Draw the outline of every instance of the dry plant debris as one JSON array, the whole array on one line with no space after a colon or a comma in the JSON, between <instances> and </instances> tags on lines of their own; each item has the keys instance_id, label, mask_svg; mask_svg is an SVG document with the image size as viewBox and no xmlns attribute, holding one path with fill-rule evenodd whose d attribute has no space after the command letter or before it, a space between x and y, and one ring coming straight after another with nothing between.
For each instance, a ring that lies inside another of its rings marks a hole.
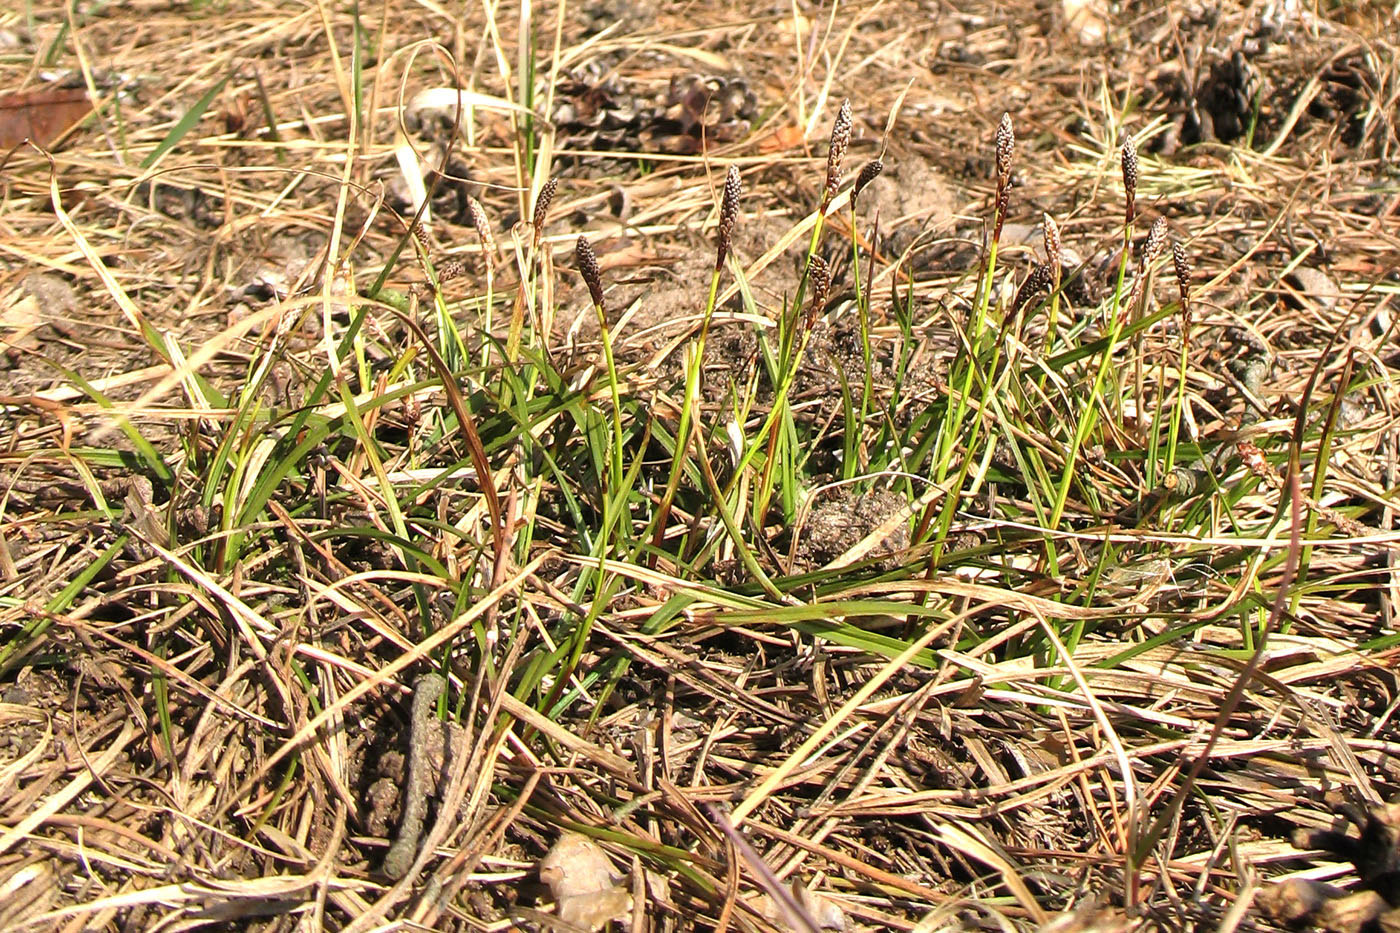
<instances>
[{"instance_id":1,"label":"dry plant debris","mask_svg":"<svg viewBox=\"0 0 1400 933\"><path fill-rule=\"evenodd\" d=\"M1353 865L1360 886L1353 892L1312 879L1294 878L1275 884L1258 895L1260 909L1266 916L1294 928L1313 929L1335 933L1363 933L1367 931L1388 931L1400 928L1400 803L1368 807L1345 805L1338 809L1349 825L1357 828L1358 835L1330 830L1296 830L1293 839L1294 845L1303 850L1318 850Z\"/></svg>"},{"instance_id":2,"label":"dry plant debris","mask_svg":"<svg viewBox=\"0 0 1400 933\"><path fill-rule=\"evenodd\" d=\"M538 869L541 881L547 885L556 904L557 915L563 922L593 932L605 927L611 920L620 919L631 911L632 902L629 890L620 885L606 854L595 842L578 833L565 832L540 861Z\"/></svg>"},{"instance_id":3,"label":"dry plant debris","mask_svg":"<svg viewBox=\"0 0 1400 933\"><path fill-rule=\"evenodd\" d=\"M80 89L89 114L52 151L23 143L0 152L0 924L10 929L651 930L1359 930L1396 927L1394 801L1400 793L1396 497L1400 495L1398 49L1392 5L1053 3L688 4L638 3L291 5L253 3L42 6L0 12L0 86L42 108L51 87Z\"/></svg>"}]
</instances>

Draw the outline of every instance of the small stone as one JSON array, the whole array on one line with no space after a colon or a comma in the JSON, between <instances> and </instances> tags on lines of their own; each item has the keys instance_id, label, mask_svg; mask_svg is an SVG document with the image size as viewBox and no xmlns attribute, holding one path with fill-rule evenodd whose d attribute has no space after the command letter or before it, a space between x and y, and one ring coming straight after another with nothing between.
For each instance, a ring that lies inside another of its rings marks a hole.
<instances>
[{"instance_id":1,"label":"small stone","mask_svg":"<svg viewBox=\"0 0 1400 933\"><path fill-rule=\"evenodd\" d=\"M1083 45L1092 46L1101 44L1107 36L1109 27L1108 20L1108 4L1103 0L1063 0L1062 8L1069 31Z\"/></svg>"}]
</instances>

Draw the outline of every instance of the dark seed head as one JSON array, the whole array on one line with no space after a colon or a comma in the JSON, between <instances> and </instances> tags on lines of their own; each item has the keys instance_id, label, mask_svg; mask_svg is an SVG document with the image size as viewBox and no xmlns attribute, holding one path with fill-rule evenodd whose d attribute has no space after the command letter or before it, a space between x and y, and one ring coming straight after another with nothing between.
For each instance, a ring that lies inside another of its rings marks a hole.
<instances>
[{"instance_id":1,"label":"dark seed head","mask_svg":"<svg viewBox=\"0 0 1400 933\"><path fill-rule=\"evenodd\" d=\"M1153 224L1141 251L1141 266L1130 290L1128 302L1124 306L1122 314L1126 315L1131 308L1137 307L1139 301L1144 297L1146 286L1152 272L1152 267L1161 254L1167 242L1165 221L1159 217Z\"/></svg>"},{"instance_id":2,"label":"dark seed head","mask_svg":"<svg viewBox=\"0 0 1400 933\"><path fill-rule=\"evenodd\" d=\"M1192 272L1190 259L1183 244L1177 241L1172 242L1172 252L1173 264L1183 311L1189 314L1190 284Z\"/></svg>"},{"instance_id":3,"label":"dark seed head","mask_svg":"<svg viewBox=\"0 0 1400 933\"><path fill-rule=\"evenodd\" d=\"M532 219L532 224L536 241L541 237L544 224L546 220L550 205L557 189L558 178L551 178L542 186L535 203Z\"/></svg>"},{"instance_id":4,"label":"dark seed head","mask_svg":"<svg viewBox=\"0 0 1400 933\"><path fill-rule=\"evenodd\" d=\"M588 288L593 304L600 310L605 307L600 268L594 249L585 236L580 235L576 244L576 258L579 270Z\"/></svg>"},{"instance_id":5,"label":"dark seed head","mask_svg":"<svg viewBox=\"0 0 1400 933\"><path fill-rule=\"evenodd\" d=\"M465 267L463 263L460 259L453 258L446 261L442 266L437 269L437 278L439 283L446 282L461 276L465 273Z\"/></svg>"},{"instance_id":6,"label":"dark seed head","mask_svg":"<svg viewBox=\"0 0 1400 933\"><path fill-rule=\"evenodd\" d=\"M718 233L718 244L715 271L721 270L732 245L732 237L738 214L739 202L742 191L742 182L738 168L731 165L728 170L722 196Z\"/></svg>"},{"instance_id":7,"label":"dark seed head","mask_svg":"<svg viewBox=\"0 0 1400 933\"><path fill-rule=\"evenodd\" d=\"M851 139L852 121L850 101L846 98L839 109L833 125L827 163L827 172L823 198L823 210L833 200L839 187L842 163Z\"/></svg>"},{"instance_id":8,"label":"dark seed head","mask_svg":"<svg viewBox=\"0 0 1400 933\"><path fill-rule=\"evenodd\" d=\"M1009 318L1014 318L1030 300L1040 293L1054 289L1054 275L1052 265L1046 264L1037 266L1018 289L1013 299L1009 314Z\"/></svg>"},{"instance_id":9,"label":"dark seed head","mask_svg":"<svg viewBox=\"0 0 1400 933\"><path fill-rule=\"evenodd\" d=\"M1135 198L1139 177L1139 160L1135 144L1131 136L1128 136L1123 144L1121 152L1121 163L1122 177L1125 190L1127 207L1126 211L1129 224L1135 216Z\"/></svg>"},{"instance_id":10,"label":"dark seed head","mask_svg":"<svg viewBox=\"0 0 1400 933\"><path fill-rule=\"evenodd\" d=\"M1166 244L1166 225L1164 219L1159 217L1153 224L1150 229L1148 237L1144 244L1142 252L1142 262L1144 267L1152 265L1160 255Z\"/></svg>"},{"instance_id":11,"label":"dark seed head","mask_svg":"<svg viewBox=\"0 0 1400 933\"><path fill-rule=\"evenodd\" d=\"M1009 208L1009 188L1005 185L999 183L995 194L993 240L999 242L1003 227Z\"/></svg>"},{"instance_id":12,"label":"dark seed head","mask_svg":"<svg viewBox=\"0 0 1400 933\"><path fill-rule=\"evenodd\" d=\"M995 149L995 160L997 176L1000 185L1004 186L1010 175L1015 138L1009 113L1004 113L1000 121L996 132Z\"/></svg>"},{"instance_id":13,"label":"dark seed head","mask_svg":"<svg viewBox=\"0 0 1400 933\"><path fill-rule=\"evenodd\" d=\"M863 164L854 184L852 195L852 203L858 197L862 190L877 178L883 172L884 162L878 157Z\"/></svg>"}]
</instances>

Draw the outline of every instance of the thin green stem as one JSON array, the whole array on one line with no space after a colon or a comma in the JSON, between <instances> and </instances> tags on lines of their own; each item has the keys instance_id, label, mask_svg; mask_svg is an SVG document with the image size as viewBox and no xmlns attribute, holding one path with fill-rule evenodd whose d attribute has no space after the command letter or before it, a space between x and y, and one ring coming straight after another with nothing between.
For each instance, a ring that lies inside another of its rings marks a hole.
<instances>
[{"instance_id":1,"label":"thin green stem","mask_svg":"<svg viewBox=\"0 0 1400 933\"><path fill-rule=\"evenodd\" d=\"M685 454L695 400L698 396L706 342L717 298L721 272L721 268L715 268L712 273L706 305L699 335L693 347L692 355L687 364L686 377L679 424L668 480L654 520L653 544L659 546L664 535L674 497L678 489L686 458Z\"/></svg>"}]
</instances>

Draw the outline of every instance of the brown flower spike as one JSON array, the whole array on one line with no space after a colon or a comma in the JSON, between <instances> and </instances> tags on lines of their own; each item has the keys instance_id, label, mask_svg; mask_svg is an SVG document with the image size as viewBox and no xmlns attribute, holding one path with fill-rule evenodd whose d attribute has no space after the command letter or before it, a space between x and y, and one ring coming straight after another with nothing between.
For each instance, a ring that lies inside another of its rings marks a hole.
<instances>
[{"instance_id":1,"label":"brown flower spike","mask_svg":"<svg viewBox=\"0 0 1400 933\"><path fill-rule=\"evenodd\" d=\"M543 229L549 209L557 188L558 178L550 178L542 187L536 199L532 219L534 242L537 248L542 238Z\"/></svg>"},{"instance_id":2,"label":"brown flower spike","mask_svg":"<svg viewBox=\"0 0 1400 933\"><path fill-rule=\"evenodd\" d=\"M1011 304L1007 320L1008 326L1031 299L1040 293L1053 290L1055 277L1050 263L1036 266L1017 291Z\"/></svg>"},{"instance_id":3,"label":"brown flower spike","mask_svg":"<svg viewBox=\"0 0 1400 933\"><path fill-rule=\"evenodd\" d=\"M851 139L852 121L850 101L846 98L839 109L833 125L828 155L826 181L823 195L822 208L823 215L834 198L839 188L842 163Z\"/></svg>"},{"instance_id":4,"label":"brown flower spike","mask_svg":"<svg viewBox=\"0 0 1400 933\"><path fill-rule=\"evenodd\" d=\"M1166 225L1164 219L1158 217L1150 229L1148 237L1144 244L1142 252L1142 264L1145 270L1153 264L1160 255L1166 243Z\"/></svg>"},{"instance_id":5,"label":"brown flower spike","mask_svg":"<svg viewBox=\"0 0 1400 933\"><path fill-rule=\"evenodd\" d=\"M1125 318L1131 308L1136 307L1142 296L1151 273L1153 265L1160 256L1167 242L1165 221L1160 217L1155 220L1143 245L1140 256L1140 268L1131 290L1129 300L1122 312Z\"/></svg>"},{"instance_id":6,"label":"brown flower spike","mask_svg":"<svg viewBox=\"0 0 1400 933\"><path fill-rule=\"evenodd\" d=\"M860 192L882 174L884 166L883 160L877 157L863 165L854 184L851 199L853 205Z\"/></svg>"},{"instance_id":7,"label":"brown flower spike","mask_svg":"<svg viewBox=\"0 0 1400 933\"><path fill-rule=\"evenodd\" d=\"M576 244L576 258L579 270L588 288L593 304L601 313L605 308L603 289L600 268L595 251L585 236L580 235Z\"/></svg>"},{"instance_id":8,"label":"brown flower spike","mask_svg":"<svg viewBox=\"0 0 1400 933\"><path fill-rule=\"evenodd\" d=\"M1121 169L1126 198L1126 223L1131 224L1135 217L1135 199L1139 176L1139 160L1135 144L1131 136L1128 136L1123 144L1121 152Z\"/></svg>"},{"instance_id":9,"label":"brown flower spike","mask_svg":"<svg viewBox=\"0 0 1400 933\"><path fill-rule=\"evenodd\" d=\"M1172 252L1173 264L1183 310L1187 310L1189 306L1190 281L1192 273L1192 269L1190 259L1183 244L1177 241L1172 242Z\"/></svg>"},{"instance_id":10,"label":"brown flower spike","mask_svg":"<svg viewBox=\"0 0 1400 933\"><path fill-rule=\"evenodd\" d=\"M494 262L497 250L495 240L483 206L474 198L469 196L467 204L469 218L477 234L488 263Z\"/></svg>"},{"instance_id":11,"label":"brown flower spike","mask_svg":"<svg viewBox=\"0 0 1400 933\"><path fill-rule=\"evenodd\" d=\"M995 159L998 187L1005 187L1009 180L1015 139L1011 119L1009 113L1004 113L1000 121L996 132L995 153Z\"/></svg>"},{"instance_id":12,"label":"brown flower spike","mask_svg":"<svg viewBox=\"0 0 1400 933\"><path fill-rule=\"evenodd\" d=\"M1003 226L1009 207L1009 197L1011 166L1014 149L1014 133L1009 113L1004 113L996 131L995 146L996 185L994 205L994 225L992 238L994 242L999 242Z\"/></svg>"},{"instance_id":13,"label":"brown flower spike","mask_svg":"<svg viewBox=\"0 0 1400 933\"><path fill-rule=\"evenodd\" d=\"M462 276L465 272L465 264L459 259L453 258L442 264L437 270L437 277L439 284L443 283Z\"/></svg>"},{"instance_id":14,"label":"brown flower spike","mask_svg":"<svg viewBox=\"0 0 1400 933\"><path fill-rule=\"evenodd\" d=\"M739 200L742 193L742 182L738 168L731 165L728 170L722 196L718 233L718 243L717 254L714 268L716 272L721 271L732 246L732 238L738 214Z\"/></svg>"},{"instance_id":15,"label":"brown flower spike","mask_svg":"<svg viewBox=\"0 0 1400 933\"><path fill-rule=\"evenodd\" d=\"M431 252L432 246L429 233L421 222L415 222L410 228L411 233L425 253Z\"/></svg>"}]
</instances>

